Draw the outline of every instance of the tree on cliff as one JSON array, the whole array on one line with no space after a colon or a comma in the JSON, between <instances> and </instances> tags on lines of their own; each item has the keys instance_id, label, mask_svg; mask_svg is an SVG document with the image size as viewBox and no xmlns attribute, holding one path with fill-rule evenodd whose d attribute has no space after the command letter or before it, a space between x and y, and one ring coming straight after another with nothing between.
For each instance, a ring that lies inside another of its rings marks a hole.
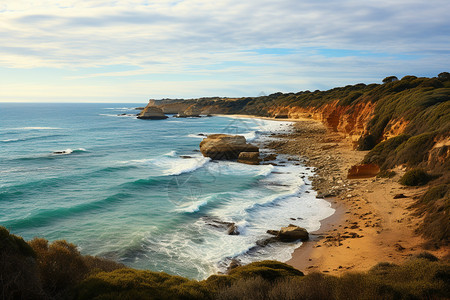
<instances>
[{"instance_id":1,"label":"tree on cliff","mask_svg":"<svg viewBox=\"0 0 450 300\"><path fill-rule=\"evenodd\" d=\"M388 83L398 81L398 78L395 76L389 76L385 78L381 81L384 83Z\"/></svg>"},{"instance_id":2,"label":"tree on cliff","mask_svg":"<svg viewBox=\"0 0 450 300\"><path fill-rule=\"evenodd\" d=\"M438 79L441 81L449 81L450 79L450 73L448 72L440 72L442 73L438 74Z\"/></svg>"}]
</instances>

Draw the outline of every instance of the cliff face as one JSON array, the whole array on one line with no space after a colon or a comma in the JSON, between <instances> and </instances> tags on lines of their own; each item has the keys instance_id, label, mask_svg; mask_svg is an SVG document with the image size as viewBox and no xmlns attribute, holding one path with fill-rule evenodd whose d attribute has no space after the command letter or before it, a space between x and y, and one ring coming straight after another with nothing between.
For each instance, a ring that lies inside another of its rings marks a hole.
<instances>
[{"instance_id":1,"label":"cliff face","mask_svg":"<svg viewBox=\"0 0 450 300\"><path fill-rule=\"evenodd\" d=\"M294 119L305 118L312 118L320 121L333 131L340 132L351 139L356 144L361 136L367 133L367 126L371 118L373 117L375 105L372 103L361 103L351 106L339 106L339 100L336 100L331 103L318 107L276 107L268 111L271 116L286 115L290 118Z\"/></svg>"},{"instance_id":2,"label":"cliff face","mask_svg":"<svg viewBox=\"0 0 450 300\"><path fill-rule=\"evenodd\" d=\"M139 113L137 118L142 119L151 119L156 120L161 119L165 119L168 117L166 116L165 116L163 112L160 108L153 106L149 104Z\"/></svg>"}]
</instances>

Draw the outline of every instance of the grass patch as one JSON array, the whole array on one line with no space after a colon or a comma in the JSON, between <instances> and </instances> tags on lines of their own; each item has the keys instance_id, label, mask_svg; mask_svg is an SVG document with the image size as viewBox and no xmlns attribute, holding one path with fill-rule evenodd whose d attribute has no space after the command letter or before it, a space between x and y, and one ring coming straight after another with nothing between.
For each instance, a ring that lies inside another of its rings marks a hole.
<instances>
[{"instance_id":1,"label":"grass patch","mask_svg":"<svg viewBox=\"0 0 450 300\"><path fill-rule=\"evenodd\" d=\"M373 163L379 165L382 170L385 170L393 167L392 161L395 157L397 152L397 148L409 139L411 137L408 135L399 135L399 136L391 138L385 141L380 143L373 148L364 158L363 163Z\"/></svg>"},{"instance_id":2,"label":"grass patch","mask_svg":"<svg viewBox=\"0 0 450 300\"><path fill-rule=\"evenodd\" d=\"M121 269L110 272L101 272L89 277L77 286L76 291L76 299L150 299L207 299L207 291L204 286L197 282L179 276L175 276L164 273L139 270L129 269Z\"/></svg>"},{"instance_id":3,"label":"grass patch","mask_svg":"<svg viewBox=\"0 0 450 300\"><path fill-rule=\"evenodd\" d=\"M380 172L377 176L379 178L392 178L397 174L395 173L397 172L388 170L384 170Z\"/></svg>"},{"instance_id":4,"label":"grass patch","mask_svg":"<svg viewBox=\"0 0 450 300\"><path fill-rule=\"evenodd\" d=\"M411 260L402 265L398 265L387 263L380 263L368 272L346 273L341 277L337 277L314 273L300 277L281 278L275 281L266 280L260 277L242 279L235 282L230 286L219 291L214 299L228 300L235 299L341 299L435 299L445 298L448 294L449 288L447 283L450 275L450 268L448 264L420 257Z\"/></svg>"},{"instance_id":5,"label":"grass patch","mask_svg":"<svg viewBox=\"0 0 450 300\"><path fill-rule=\"evenodd\" d=\"M424 185L429 182L432 178L429 174L422 169L414 169L405 173L399 180L400 184L407 186L417 186Z\"/></svg>"},{"instance_id":6,"label":"grass patch","mask_svg":"<svg viewBox=\"0 0 450 300\"><path fill-rule=\"evenodd\" d=\"M441 246L447 246L450 239L450 225L447 217L450 215L450 184L441 184L430 188L428 190L413 206L416 210L416 215L425 217L424 219L417 229L417 233L421 234L429 240L426 245L428 248L437 248Z\"/></svg>"}]
</instances>

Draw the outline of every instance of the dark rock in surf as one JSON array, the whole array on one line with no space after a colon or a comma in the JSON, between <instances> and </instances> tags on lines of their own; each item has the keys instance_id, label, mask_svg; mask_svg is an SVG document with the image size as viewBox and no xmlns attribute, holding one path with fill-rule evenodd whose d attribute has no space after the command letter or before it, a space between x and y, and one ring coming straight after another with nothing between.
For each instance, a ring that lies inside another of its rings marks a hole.
<instances>
[{"instance_id":1,"label":"dark rock in surf","mask_svg":"<svg viewBox=\"0 0 450 300\"><path fill-rule=\"evenodd\" d=\"M230 224L227 230L227 234L230 235L238 235L240 234L238 230L238 227L234 224L236 223L230 223Z\"/></svg>"},{"instance_id":2,"label":"dark rock in surf","mask_svg":"<svg viewBox=\"0 0 450 300\"><path fill-rule=\"evenodd\" d=\"M259 164L261 160L259 157L259 152L241 152L238 157L238 158L237 162L246 164L255 165L259 165Z\"/></svg>"}]
</instances>

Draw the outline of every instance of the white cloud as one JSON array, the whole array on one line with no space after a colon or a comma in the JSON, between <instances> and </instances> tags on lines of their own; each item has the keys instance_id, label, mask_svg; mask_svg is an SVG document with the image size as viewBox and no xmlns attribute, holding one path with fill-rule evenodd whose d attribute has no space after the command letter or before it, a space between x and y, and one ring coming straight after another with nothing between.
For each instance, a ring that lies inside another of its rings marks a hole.
<instances>
[{"instance_id":1,"label":"white cloud","mask_svg":"<svg viewBox=\"0 0 450 300\"><path fill-rule=\"evenodd\" d=\"M183 78L176 86L180 96L202 96L206 84L215 91L237 94L246 86L251 89L271 77L273 89L285 89L291 83L291 89L332 86L328 78L341 75L332 83L350 80L344 84L376 78L383 74L410 72L418 75L444 71L450 67L450 20L446 14L450 9L450 2L446 0L421 1L417 0L380 1L328 1L269 0L251 1L224 0L215 2L200 0L160 1L129 0L125 1L79 1L71 0L58 2L44 0L26 1L0 1L0 67L22 69L43 68L50 72L55 69L65 70L64 79L81 80L103 80L102 84L108 85L108 78L137 76L148 85L148 95L155 93L163 96L171 92L173 81L153 87L151 79L144 80L141 76L174 75L184 76L190 85L183 85ZM188 77L198 75L219 77L228 82L225 89L220 81L208 82L203 79L197 84L197 93ZM284 48L293 50L282 55L264 54L254 50L262 48ZM355 50L354 54L335 57L332 53L318 51L326 49L345 49ZM118 89L122 86L124 97L127 90L125 83L109 82ZM414 60L405 60L405 54L415 54ZM128 66L132 69L123 70L113 66ZM144 94L145 84L138 88ZM235 91L228 83L235 84Z\"/></svg>"}]
</instances>

